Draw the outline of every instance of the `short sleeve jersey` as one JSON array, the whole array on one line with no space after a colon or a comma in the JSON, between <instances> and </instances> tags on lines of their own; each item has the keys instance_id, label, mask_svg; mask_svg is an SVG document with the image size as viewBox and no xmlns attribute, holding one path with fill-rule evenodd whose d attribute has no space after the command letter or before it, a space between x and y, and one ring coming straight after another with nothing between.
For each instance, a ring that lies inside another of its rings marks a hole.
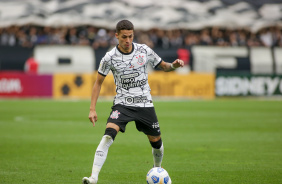
<instances>
[{"instance_id":1,"label":"short sleeve jersey","mask_svg":"<svg viewBox=\"0 0 282 184\"><path fill-rule=\"evenodd\" d=\"M150 92L151 90L148 83L148 75L147 68L149 63L154 69L161 63L162 59L150 48L147 45L143 44L132 43L133 47L131 53L124 53L119 50L117 46L110 51L102 58L98 71L101 75L105 76L110 72L108 71L112 71L114 79L116 86L116 95L114 101L114 105L119 104L128 106L143 107L153 107L152 98Z\"/></svg>"}]
</instances>

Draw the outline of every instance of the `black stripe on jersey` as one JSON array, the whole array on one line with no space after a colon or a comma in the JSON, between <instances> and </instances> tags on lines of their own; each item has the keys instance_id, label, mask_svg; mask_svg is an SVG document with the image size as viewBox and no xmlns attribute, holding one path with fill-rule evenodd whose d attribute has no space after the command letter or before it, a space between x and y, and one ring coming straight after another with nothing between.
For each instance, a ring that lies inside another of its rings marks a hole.
<instances>
[{"instance_id":1,"label":"black stripe on jersey","mask_svg":"<svg viewBox=\"0 0 282 184\"><path fill-rule=\"evenodd\" d=\"M105 76L107 76L102 73L98 71L99 74L105 77Z\"/></svg>"},{"instance_id":2,"label":"black stripe on jersey","mask_svg":"<svg viewBox=\"0 0 282 184\"><path fill-rule=\"evenodd\" d=\"M162 58L159 63L154 67L155 69L161 64L162 60Z\"/></svg>"}]
</instances>

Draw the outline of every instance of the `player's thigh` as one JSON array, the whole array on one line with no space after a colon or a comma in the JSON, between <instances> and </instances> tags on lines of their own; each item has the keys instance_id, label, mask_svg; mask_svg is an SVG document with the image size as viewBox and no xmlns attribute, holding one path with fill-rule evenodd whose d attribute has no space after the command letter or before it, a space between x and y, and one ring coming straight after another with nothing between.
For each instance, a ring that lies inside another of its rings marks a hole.
<instances>
[{"instance_id":1,"label":"player's thigh","mask_svg":"<svg viewBox=\"0 0 282 184\"><path fill-rule=\"evenodd\" d=\"M107 121L107 128L113 128L124 133L126 128L127 123L134 120L134 114L132 114L131 110L128 108L122 105L114 105L112 108L112 110L109 117Z\"/></svg>"},{"instance_id":2,"label":"player's thigh","mask_svg":"<svg viewBox=\"0 0 282 184\"><path fill-rule=\"evenodd\" d=\"M161 133L160 128L158 121L157 116L153 107L149 107L147 108L140 108L136 114L136 118L139 119L135 121L136 126L137 130L142 132L147 135L150 141L152 140L154 143L155 139L157 142L160 138Z\"/></svg>"}]
</instances>

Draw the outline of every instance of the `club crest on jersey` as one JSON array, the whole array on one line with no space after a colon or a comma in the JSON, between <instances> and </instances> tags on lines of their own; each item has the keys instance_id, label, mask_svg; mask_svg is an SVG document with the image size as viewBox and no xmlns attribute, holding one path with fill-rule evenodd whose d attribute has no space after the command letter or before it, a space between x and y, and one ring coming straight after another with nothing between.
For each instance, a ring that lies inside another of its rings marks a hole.
<instances>
[{"instance_id":1,"label":"club crest on jersey","mask_svg":"<svg viewBox=\"0 0 282 184\"><path fill-rule=\"evenodd\" d=\"M137 64L142 65L145 63L144 56L142 56L140 55L135 57L138 59Z\"/></svg>"},{"instance_id":2,"label":"club crest on jersey","mask_svg":"<svg viewBox=\"0 0 282 184\"><path fill-rule=\"evenodd\" d=\"M116 111L113 111L110 117L110 118L114 119L118 119L120 112L119 113L117 109Z\"/></svg>"}]
</instances>

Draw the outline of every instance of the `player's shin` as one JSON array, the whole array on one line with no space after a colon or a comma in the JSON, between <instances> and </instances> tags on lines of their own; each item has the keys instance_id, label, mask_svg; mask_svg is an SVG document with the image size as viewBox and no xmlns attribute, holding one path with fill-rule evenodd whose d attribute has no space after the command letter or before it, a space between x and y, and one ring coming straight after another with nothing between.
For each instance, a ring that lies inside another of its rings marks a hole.
<instances>
[{"instance_id":1,"label":"player's shin","mask_svg":"<svg viewBox=\"0 0 282 184\"><path fill-rule=\"evenodd\" d=\"M109 148L113 142L113 141L112 137L108 135L104 135L99 145L96 150L95 156L94 157L94 161L92 170L92 174L91 177L96 178L94 179L98 180L98 176L101 169L106 159L108 152Z\"/></svg>"},{"instance_id":2,"label":"player's shin","mask_svg":"<svg viewBox=\"0 0 282 184\"><path fill-rule=\"evenodd\" d=\"M163 159L164 149L163 144L161 138L159 141L155 142L150 142L152 146L152 151L154 163L154 167L161 167L162 159Z\"/></svg>"}]
</instances>

